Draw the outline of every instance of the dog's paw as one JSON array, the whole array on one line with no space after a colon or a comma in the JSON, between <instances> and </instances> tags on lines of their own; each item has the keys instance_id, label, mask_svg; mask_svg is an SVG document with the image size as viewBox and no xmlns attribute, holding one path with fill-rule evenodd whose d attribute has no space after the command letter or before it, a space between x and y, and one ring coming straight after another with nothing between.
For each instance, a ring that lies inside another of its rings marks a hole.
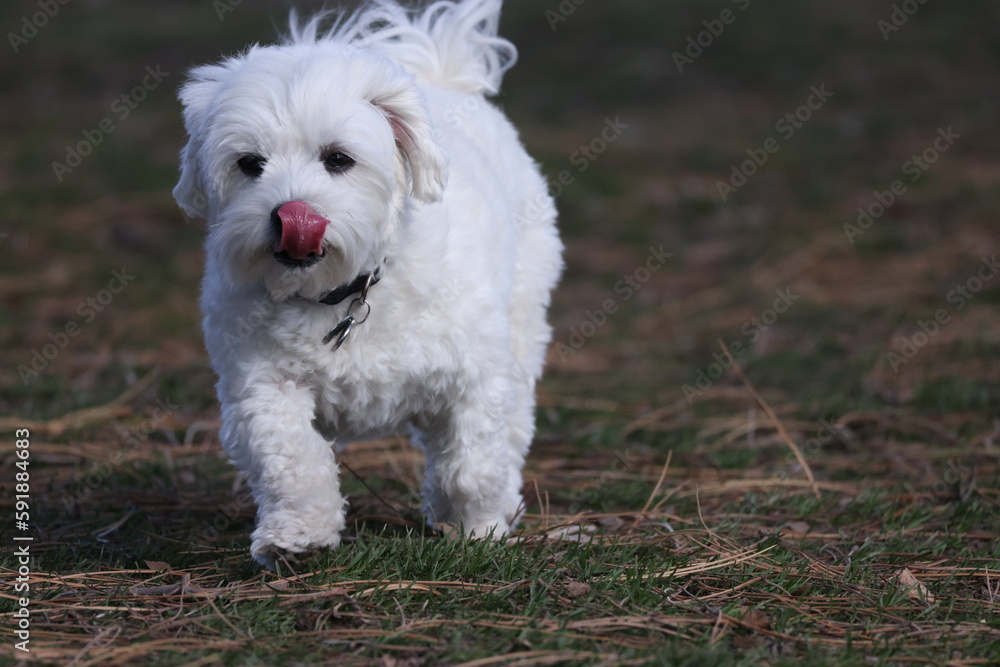
<instances>
[{"instance_id":1,"label":"dog's paw","mask_svg":"<svg viewBox=\"0 0 1000 667\"><path fill-rule=\"evenodd\" d=\"M511 525L505 523L486 523L466 529L466 534L470 537L476 539L483 539L488 538L497 541L505 540L511 531Z\"/></svg>"},{"instance_id":2,"label":"dog's paw","mask_svg":"<svg viewBox=\"0 0 1000 667\"><path fill-rule=\"evenodd\" d=\"M300 572L305 570L311 562L315 560L328 549L321 547L313 547L301 552L293 552L277 547L272 546L253 553L254 559L265 568L273 572Z\"/></svg>"},{"instance_id":3,"label":"dog's paw","mask_svg":"<svg viewBox=\"0 0 1000 667\"><path fill-rule=\"evenodd\" d=\"M477 539L490 539L494 541L500 541L505 539L510 534L512 527L510 523L503 519L497 520L490 520L488 519L473 523L462 522L461 526L461 530L466 538Z\"/></svg>"},{"instance_id":4,"label":"dog's paw","mask_svg":"<svg viewBox=\"0 0 1000 667\"><path fill-rule=\"evenodd\" d=\"M285 512L276 512L260 518L257 527L251 537L251 554L255 560L266 568L273 571L283 563L289 566L301 565L313 558L324 550L336 548L340 543L340 532L344 526L343 515L332 520L311 522L296 514Z\"/></svg>"}]
</instances>

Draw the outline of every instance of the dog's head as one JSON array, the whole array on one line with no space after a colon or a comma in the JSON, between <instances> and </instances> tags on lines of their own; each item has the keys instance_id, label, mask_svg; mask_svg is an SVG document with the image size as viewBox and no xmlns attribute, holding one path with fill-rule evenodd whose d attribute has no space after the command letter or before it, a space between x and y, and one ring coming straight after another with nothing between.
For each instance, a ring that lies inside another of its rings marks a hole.
<instances>
[{"instance_id":1,"label":"dog's head","mask_svg":"<svg viewBox=\"0 0 1000 667\"><path fill-rule=\"evenodd\" d=\"M372 268L382 260L410 197L429 203L441 198L445 177L445 158L433 139L425 105L412 76L387 59L350 46L321 42L252 48L243 55L219 64L195 68L180 93L189 140L182 152L181 178L173 193L179 205L191 216L207 218L209 225L207 252L224 279L236 286L261 282L278 299L296 292L311 298Z\"/></svg>"}]
</instances>

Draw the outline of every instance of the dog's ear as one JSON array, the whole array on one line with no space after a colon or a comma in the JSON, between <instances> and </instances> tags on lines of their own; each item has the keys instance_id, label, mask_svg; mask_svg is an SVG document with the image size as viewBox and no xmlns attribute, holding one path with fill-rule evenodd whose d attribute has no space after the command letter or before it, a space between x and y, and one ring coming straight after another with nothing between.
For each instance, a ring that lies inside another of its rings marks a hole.
<instances>
[{"instance_id":1,"label":"dog's ear","mask_svg":"<svg viewBox=\"0 0 1000 667\"><path fill-rule=\"evenodd\" d=\"M179 98L183 106L183 114L184 124L189 136L187 143L181 151L181 172L179 181L173 190L175 200L186 215L195 218L205 218L207 214L207 183L199 166L198 157L202 144L209 111L220 84L228 71L225 66L217 65L197 67L191 71L189 80L184 84L179 92Z\"/></svg>"},{"instance_id":2,"label":"dog's ear","mask_svg":"<svg viewBox=\"0 0 1000 667\"><path fill-rule=\"evenodd\" d=\"M390 86L375 92L370 97L372 104L385 115L391 127L398 145L409 163L413 197L427 203L440 201L447 178L447 161L444 153L433 137L424 101L408 76L404 82L397 80Z\"/></svg>"}]
</instances>

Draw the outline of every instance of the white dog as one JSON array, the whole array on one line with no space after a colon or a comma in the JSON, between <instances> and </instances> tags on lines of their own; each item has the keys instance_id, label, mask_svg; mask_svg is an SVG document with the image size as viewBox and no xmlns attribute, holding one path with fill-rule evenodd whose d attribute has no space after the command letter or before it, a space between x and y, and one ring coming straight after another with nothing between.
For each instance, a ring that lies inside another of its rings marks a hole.
<instances>
[{"instance_id":1,"label":"white dog","mask_svg":"<svg viewBox=\"0 0 1000 667\"><path fill-rule=\"evenodd\" d=\"M473 536L503 535L515 525L521 508L521 470L534 433L535 390L551 335L545 314L562 265L555 210L545 181L503 113L486 101L516 57L514 46L496 36L501 0L457 0L410 12L391 2L377 2L323 30L321 15L300 26L293 15L290 38L275 46L254 46L238 57L194 69L180 93L188 136L175 196L182 210L208 220L207 263L202 299L206 344L217 374L223 424L220 437L233 462L247 475L259 510L250 553L266 567L338 545L346 518L332 443L385 436L408 424L426 453L425 506L428 521L454 523Z\"/></svg>"}]
</instances>

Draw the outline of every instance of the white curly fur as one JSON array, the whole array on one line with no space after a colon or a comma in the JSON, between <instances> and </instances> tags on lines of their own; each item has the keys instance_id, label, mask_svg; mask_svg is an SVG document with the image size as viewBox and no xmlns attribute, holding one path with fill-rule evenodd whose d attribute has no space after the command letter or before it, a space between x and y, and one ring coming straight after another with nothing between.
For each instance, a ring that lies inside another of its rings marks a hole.
<instances>
[{"instance_id":1,"label":"white curly fur","mask_svg":"<svg viewBox=\"0 0 1000 667\"><path fill-rule=\"evenodd\" d=\"M329 18L322 14L300 25L293 14L289 38L274 46L253 46L237 57L195 69L180 93L189 140L182 152L182 173L174 194L183 210L208 219L207 259L202 298L205 341L217 374L223 424L220 437L234 464L246 473L259 509L250 551L261 564L273 568L278 557L338 546L347 503L339 492L338 469L332 444L391 434L408 425L426 454L425 509L429 521L459 523L469 535L504 534L515 525L520 509L521 470L534 432L534 391L551 335L545 314L562 265L555 209L539 170L524 150L512 125L483 95L495 92L517 53L510 43L496 36L501 0L458 0L408 12L393 2L378 2L323 29ZM307 268L291 268L275 260L271 213L280 203L302 200L330 221L323 236L324 259ZM331 307L316 302L323 293L383 264L384 276L369 292L370 315L336 352L321 339L348 311L350 299ZM348 172L330 175L319 158L332 145L357 160ZM257 179L242 173L236 162L247 153L267 159Z\"/></svg>"}]
</instances>

